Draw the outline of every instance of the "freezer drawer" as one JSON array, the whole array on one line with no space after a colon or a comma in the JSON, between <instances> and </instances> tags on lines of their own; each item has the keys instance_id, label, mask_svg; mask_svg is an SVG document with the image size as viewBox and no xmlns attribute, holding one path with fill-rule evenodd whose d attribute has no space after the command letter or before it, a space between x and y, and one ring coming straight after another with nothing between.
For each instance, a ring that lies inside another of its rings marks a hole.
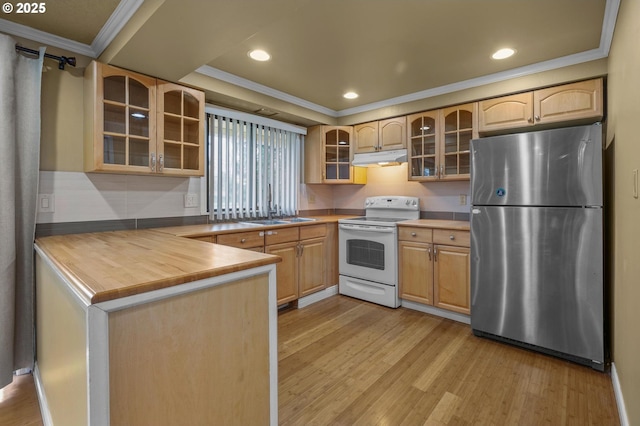
<instances>
[{"instance_id":1,"label":"freezer drawer","mask_svg":"<svg viewBox=\"0 0 640 426\"><path fill-rule=\"evenodd\" d=\"M489 207L473 206L471 218L471 323L472 329L600 363L604 363L603 275L602 208Z\"/></svg>"},{"instance_id":2,"label":"freezer drawer","mask_svg":"<svg viewBox=\"0 0 640 426\"><path fill-rule=\"evenodd\" d=\"M567 206L602 206L602 125L591 125L516 134L474 139L471 144L472 157L471 164L471 205Z\"/></svg>"}]
</instances>

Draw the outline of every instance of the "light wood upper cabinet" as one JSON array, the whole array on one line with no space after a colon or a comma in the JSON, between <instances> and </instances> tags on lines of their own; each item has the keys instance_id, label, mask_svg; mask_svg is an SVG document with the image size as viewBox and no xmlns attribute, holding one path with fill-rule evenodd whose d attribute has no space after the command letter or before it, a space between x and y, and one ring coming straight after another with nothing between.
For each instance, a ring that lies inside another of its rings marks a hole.
<instances>
[{"instance_id":1,"label":"light wood upper cabinet","mask_svg":"<svg viewBox=\"0 0 640 426\"><path fill-rule=\"evenodd\" d=\"M379 151L402 149L406 147L406 117L403 116L379 121Z\"/></svg>"},{"instance_id":2,"label":"light wood upper cabinet","mask_svg":"<svg viewBox=\"0 0 640 426\"><path fill-rule=\"evenodd\" d=\"M85 74L84 169L88 172L101 172L139 174L200 176L204 175L204 96L203 92L170 83L162 82L154 78L93 61L87 68Z\"/></svg>"},{"instance_id":3,"label":"light wood upper cabinet","mask_svg":"<svg viewBox=\"0 0 640 426\"><path fill-rule=\"evenodd\" d=\"M428 111L407 116L408 134L409 179L422 181L439 180L464 180L469 179L470 167L470 140L478 136L477 127L477 103L471 103L438 110Z\"/></svg>"},{"instance_id":4,"label":"light wood upper cabinet","mask_svg":"<svg viewBox=\"0 0 640 426\"><path fill-rule=\"evenodd\" d=\"M406 117L402 116L373 122L359 124L354 127L355 153L362 153L401 149L406 148Z\"/></svg>"},{"instance_id":5,"label":"light wood upper cabinet","mask_svg":"<svg viewBox=\"0 0 640 426\"><path fill-rule=\"evenodd\" d=\"M374 152L378 150L379 126L377 121L373 122L363 123L354 126L355 153L359 153Z\"/></svg>"},{"instance_id":6,"label":"light wood upper cabinet","mask_svg":"<svg viewBox=\"0 0 640 426\"><path fill-rule=\"evenodd\" d=\"M304 154L305 160L305 183L310 184L362 184L366 183L366 168L352 166L354 144L353 137L353 126L314 126L307 129Z\"/></svg>"},{"instance_id":7,"label":"light wood upper cabinet","mask_svg":"<svg viewBox=\"0 0 640 426\"><path fill-rule=\"evenodd\" d=\"M470 264L469 231L447 230L399 226L399 297L408 300L468 315L470 314Z\"/></svg>"},{"instance_id":8,"label":"light wood upper cabinet","mask_svg":"<svg viewBox=\"0 0 640 426\"><path fill-rule=\"evenodd\" d=\"M479 131L484 132L505 130L524 127L564 122L587 120L597 121L603 118L603 79L599 78L534 91L479 101Z\"/></svg>"},{"instance_id":9,"label":"light wood upper cabinet","mask_svg":"<svg viewBox=\"0 0 640 426\"><path fill-rule=\"evenodd\" d=\"M158 129L157 134L156 169L158 173L170 175L204 175L204 124L205 120L204 103L204 93L198 90L163 81L158 81L157 88L157 117Z\"/></svg>"}]
</instances>

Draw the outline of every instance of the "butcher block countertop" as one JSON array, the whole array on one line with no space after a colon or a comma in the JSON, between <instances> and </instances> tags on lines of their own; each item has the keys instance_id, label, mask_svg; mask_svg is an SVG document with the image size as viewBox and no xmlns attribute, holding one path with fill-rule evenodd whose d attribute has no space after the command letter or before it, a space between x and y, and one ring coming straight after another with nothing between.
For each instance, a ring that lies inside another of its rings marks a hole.
<instances>
[{"instance_id":1,"label":"butcher block countertop","mask_svg":"<svg viewBox=\"0 0 640 426\"><path fill-rule=\"evenodd\" d=\"M327 215L323 216L304 216L316 220L305 222L297 222L285 224L271 225L263 226L229 222L208 224L191 225L157 228L155 230L161 232L168 233L172 235L183 237L198 237L246 231L260 231L277 228L299 226L310 226L325 223L334 223L341 219L354 217L354 215Z\"/></svg>"},{"instance_id":2,"label":"butcher block countertop","mask_svg":"<svg viewBox=\"0 0 640 426\"><path fill-rule=\"evenodd\" d=\"M92 304L143 293L185 283L280 262L281 257L183 238L154 230L131 230L41 237L36 240L36 247L42 251L79 293Z\"/></svg>"},{"instance_id":3,"label":"butcher block countertop","mask_svg":"<svg viewBox=\"0 0 640 426\"><path fill-rule=\"evenodd\" d=\"M470 231L470 223L467 221L439 220L423 219L417 220L411 220L399 222L397 226L406 226L421 227L439 229L447 229L465 231Z\"/></svg>"}]
</instances>

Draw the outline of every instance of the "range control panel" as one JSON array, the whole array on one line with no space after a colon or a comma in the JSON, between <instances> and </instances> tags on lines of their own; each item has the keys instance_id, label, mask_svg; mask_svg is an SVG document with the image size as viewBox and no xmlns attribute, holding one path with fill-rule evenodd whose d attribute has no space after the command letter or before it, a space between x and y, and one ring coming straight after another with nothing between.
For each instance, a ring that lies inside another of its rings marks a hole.
<instances>
[{"instance_id":1,"label":"range control panel","mask_svg":"<svg viewBox=\"0 0 640 426\"><path fill-rule=\"evenodd\" d=\"M378 196L374 197L368 197L365 201L365 210L374 209L389 209L400 210L419 211L419 197L395 196Z\"/></svg>"}]
</instances>

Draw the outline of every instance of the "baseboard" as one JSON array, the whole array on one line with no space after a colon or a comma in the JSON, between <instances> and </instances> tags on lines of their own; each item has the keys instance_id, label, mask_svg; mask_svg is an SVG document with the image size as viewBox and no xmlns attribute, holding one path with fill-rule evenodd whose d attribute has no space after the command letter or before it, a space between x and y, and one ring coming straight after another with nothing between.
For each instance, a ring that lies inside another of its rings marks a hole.
<instances>
[{"instance_id":1,"label":"baseboard","mask_svg":"<svg viewBox=\"0 0 640 426\"><path fill-rule=\"evenodd\" d=\"M614 363L612 361L611 366L611 374L614 392L615 397L619 415L620 421L621 426L629 426L629 422L622 392L620 385L619 379L616 368Z\"/></svg>"},{"instance_id":2,"label":"baseboard","mask_svg":"<svg viewBox=\"0 0 640 426\"><path fill-rule=\"evenodd\" d=\"M312 304L320 301L334 295L338 294L338 285L334 285L323 290L298 299L298 308L302 308L308 306Z\"/></svg>"},{"instance_id":3,"label":"baseboard","mask_svg":"<svg viewBox=\"0 0 640 426\"><path fill-rule=\"evenodd\" d=\"M410 301L404 300L404 298L401 302L401 306L410 309L415 310L433 315L442 317L466 324L470 324L470 317L466 315L426 305Z\"/></svg>"},{"instance_id":4,"label":"baseboard","mask_svg":"<svg viewBox=\"0 0 640 426\"><path fill-rule=\"evenodd\" d=\"M43 422L44 426L53 426L53 422L48 405L41 378L37 362L36 361L33 373L34 380L36 388L37 395L39 402L41 415Z\"/></svg>"}]
</instances>

